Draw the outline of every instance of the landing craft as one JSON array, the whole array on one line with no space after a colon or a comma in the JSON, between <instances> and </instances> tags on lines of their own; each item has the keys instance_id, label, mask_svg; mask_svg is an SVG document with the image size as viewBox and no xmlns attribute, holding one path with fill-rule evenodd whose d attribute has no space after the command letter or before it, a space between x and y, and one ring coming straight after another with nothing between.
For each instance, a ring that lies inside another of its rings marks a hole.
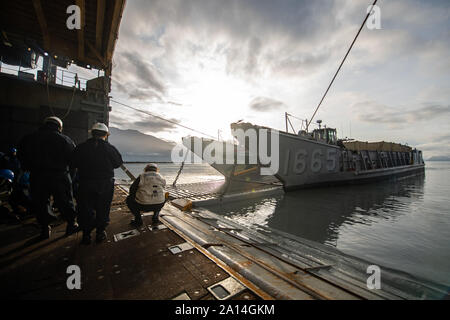
<instances>
[{"instance_id":1,"label":"landing craft","mask_svg":"<svg viewBox=\"0 0 450 320\"><path fill-rule=\"evenodd\" d=\"M236 180L236 177L248 182L266 182L271 181L275 178L283 185L286 190L317 186L328 186L342 184L351 184L423 174L424 170L424 163L421 151L405 145L389 142L366 142L341 139L337 139L337 133L335 128L320 127L310 132L302 130L297 134L277 130L248 123L239 122L231 124L232 133L240 129L246 133L255 131L257 135L245 134L250 138L242 144L234 144L233 149L245 149L245 163L239 163L234 156L234 162L227 161L227 156L225 150L230 150L231 143L193 137L183 139L185 146L221 173L229 180ZM266 143L272 159L278 159L278 170L270 177L261 173L261 169L268 167L267 163L261 163L260 148ZM215 154L213 162L202 150L224 143L224 148L214 148L223 154ZM279 140L276 147L272 144L273 139L268 139L269 134L260 135L261 132L277 132ZM195 148L196 144L201 144L201 148ZM274 153L278 153L278 157L274 157ZM252 159L258 159L255 163ZM257 137L252 140L252 136Z\"/></svg>"}]
</instances>

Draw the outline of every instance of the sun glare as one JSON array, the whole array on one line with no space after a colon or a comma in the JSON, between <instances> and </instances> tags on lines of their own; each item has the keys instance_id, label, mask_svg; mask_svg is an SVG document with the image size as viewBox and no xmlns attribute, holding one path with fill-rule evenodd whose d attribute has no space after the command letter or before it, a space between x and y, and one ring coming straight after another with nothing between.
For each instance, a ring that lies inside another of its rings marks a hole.
<instances>
[{"instance_id":1,"label":"sun glare","mask_svg":"<svg viewBox=\"0 0 450 320\"><path fill-rule=\"evenodd\" d=\"M189 81L190 85L185 89L183 100L188 107L188 114L185 115L197 125L209 133L216 134L219 129L223 132L223 137L227 136L230 130L230 123L240 119L245 111L251 98L249 86L242 81L231 76L227 75L224 67L216 64L208 66L193 68L188 74Z\"/></svg>"}]
</instances>

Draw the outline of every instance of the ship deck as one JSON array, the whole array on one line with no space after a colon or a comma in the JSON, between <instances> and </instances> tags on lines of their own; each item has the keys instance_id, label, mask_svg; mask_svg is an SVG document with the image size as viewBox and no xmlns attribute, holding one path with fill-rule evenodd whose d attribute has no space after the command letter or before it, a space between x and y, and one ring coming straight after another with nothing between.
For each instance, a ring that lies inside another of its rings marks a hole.
<instances>
[{"instance_id":1,"label":"ship deck","mask_svg":"<svg viewBox=\"0 0 450 320\"><path fill-rule=\"evenodd\" d=\"M150 225L151 213L144 213L144 226L134 230L129 224L132 217L124 201L128 193L124 187L117 185L111 210L107 241L100 244L81 245L81 232L65 238L65 224L55 225L50 240L37 241L39 231L32 217L18 225L0 225L0 278L2 299L124 299L175 300L267 300L276 299L287 300L345 299L383 299L434 298L445 295L441 289L412 280L406 275L383 270L384 276L392 280L383 282L383 290L369 290L366 285L366 268L370 263L343 254L332 248L271 230L252 230L221 217L198 205L203 202L193 202L199 207L189 212L183 212L169 203L161 211L160 219L162 223L156 226ZM73 265L79 266L81 273L81 290L67 288L68 277L67 268ZM187 186L180 185L178 190L186 190L182 193L172 194L174 198L195 197L196 193ZM206 195L198 187L198 194Z\"/></svg>"},{"instance_id":2,"label":"ship deck","mask_svg":"<svg viewBox=\"0 0 450 320\"><path fill-rule=\"evenodd\" d=\"M81 232L65 238L65 224L54 226L50 240L37 241L39 231L33 218L17 225L1 226L0 233L0 269L1 297L11 299L138 299L165 300L179 298L198 300L210 300L216 298L207 288L230 277L227 272L195 248L174 254L168 248L186 243L184 239L163 224L151 231L151 217L144 217L144 227L139 229L139 235L126 237L122 240L115 241L114 236L131 230L129 223L132 216L124 203L125 193L121 188L116 188L110 216L111 220L108 230L108 240L101 244L81 245ZM79 265L81 272L81 290L68 290L66 284L69 274L65 273L69 265ZM243 300L253 300L261 298L247 288L231 298Z\"/></svg>"}]
</instances>

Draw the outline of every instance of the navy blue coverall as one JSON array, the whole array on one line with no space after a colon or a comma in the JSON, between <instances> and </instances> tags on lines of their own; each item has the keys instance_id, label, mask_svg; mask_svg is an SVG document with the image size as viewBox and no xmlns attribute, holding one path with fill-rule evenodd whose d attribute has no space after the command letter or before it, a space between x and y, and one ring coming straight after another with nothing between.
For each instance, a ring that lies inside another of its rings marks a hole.
<instances>
[{"instance_id":1,"label":"navy blue coverall","mask_svg":"<svg viewBox=\"0 0 450 320\"><path fill-rule=\"evenodd\" d=\"M104 232L109 222L109 213L114 191L114 169L120 167L123 163L122 157L118 150L108 142L98 138L91 138L76 147L74 151L71 164L73 168L78 169L78 175L79 183L77 199L79 214L78 222L84 233L89 233L95 228L97 233Z\"/></svg>"},{"instance_id":2,"label":"navy blue coverall","mask_svg":"<svg viewBox=\"0 0 450 320\"><path fill-rule=\"evenodd\" d=\"M59 209L63 217L68 223L68 225L73 225L76 218L76 213L73 198L72 183L68 165L75 146L74 142L67 136L59 132L56 125L48 123L42 127L36 132L26 136L22 139L19 145L18 156L24 170L30 170L30 183L32 202L32 207L39 223L43 229L48 228L50 218L48 208L50 195L53 195L56 207Z\"/></svg>"}]
</instances>

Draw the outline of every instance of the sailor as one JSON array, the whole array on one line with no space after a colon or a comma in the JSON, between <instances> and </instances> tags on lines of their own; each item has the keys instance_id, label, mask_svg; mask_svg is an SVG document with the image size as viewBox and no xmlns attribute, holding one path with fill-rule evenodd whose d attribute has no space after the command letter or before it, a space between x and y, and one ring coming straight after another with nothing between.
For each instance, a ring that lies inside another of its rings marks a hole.
<instances>
[{"instance_id":1,"label":"sailor","mask_svg":"<svg viewBox=\"0 0 450 320\"><path fill-rule=\"evenodd\" d=\"M14 174L11 170L7 169L0 169L0 205L4 204L3 203L3 202L7 202L10 195L11 195L13 182L14 178Z\"/></svg>"},{"instance_id":2,"label":"sailor","mask_svg":"<svg viewBox=\"0 0 450 320\"><path fill-rule=\"evenodd\" d=\"M107 237L105 230L109 222L109 213L114 191L114 169L120 167L123 163L121 154L115 147L106 141L109 134L108 127L102 123L97 123L93 125L91 132L92 137L85 142L77 146L73 154L72 161L72 167L77 169L79 183L77 201L78 199L79 220L80 226L83 231L82 244L91 244L91 232L96 228L96 240L98 243L104 241Z\"/></svg>"},{"instance_id":3,"label":"sailor","mask_svg":"<svg viewBox=\"0 0 450 320\"><path fill-rule=\"evenodd\" d=\"M158 221L159 214L165 203L165 195L164 188L166 184L166 180L159 174L157 164L151 163L145 167L144 171L133 183L130 188L129 196L127 197L126 202L131 212L135 217L131 224L137 227L142 226L143 223L141 215L141 211L146 212L154 212L152 221L155 225Z\"/></svg>"},{"instance_id":4,"label":"sailor","mask_svg":"<svg viewBox=\"0 0 450 320\"><path fill-rule=\"evenodd\" d=\"M20 163L17 157L17 149L13 147L9 149L7 153L0 156L0 168L3 169L8 169L14 172L15 176L18 176L20 171Z\"/></svg>"},{"instance_id":5,"label":"sailor","mask_svg":"<svg viewBox=\"0 0 450 320\"><path fill-rule=\"evenodd\" d=\"M19 145L18 157L24 170L30 171L30 185L33 210L41 227L41 239L47 239L50 237L51 229L49 225L50 218L48 208L49 199L52 194L55 204L67 222L66 235L72 234L78 231L78 226L75 221L76 215L72 191L72 183L68 165L75 146L74 142L67 136L62 134L63 122L57 117L52 116L45 119L44 124L37 132L27 135L22 139Z\"/></svg>"}]
</instances>

